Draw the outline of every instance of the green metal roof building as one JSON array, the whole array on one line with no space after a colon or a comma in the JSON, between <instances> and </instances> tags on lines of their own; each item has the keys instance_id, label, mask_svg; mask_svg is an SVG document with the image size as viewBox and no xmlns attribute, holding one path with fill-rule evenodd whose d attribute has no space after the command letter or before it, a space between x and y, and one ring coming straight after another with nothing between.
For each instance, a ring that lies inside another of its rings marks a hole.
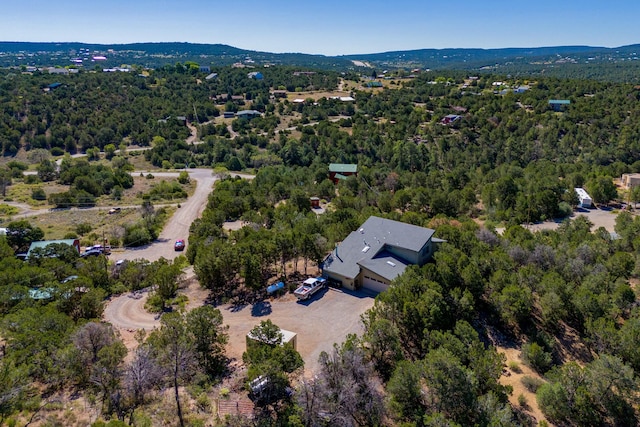
<instances>
[{"instance_id":1,"label":"green metal roof building","mask_svg":"<svg viewBox=\"0 0 640 427\"><path fill-rule=\"evenodd\" d=\"M52 244L64 244L75 247L79 254L80 252L80 245L78 239L63 239L59 240L54 240L40 241L32 242L27 253L26 259L28 259L32 251L37 248L41 248L43 249Z\"/></svg>"},{"instance_id":2,"label":"green metal roof building","mask_svg":"<svg viewBox=\"0 0 640 427\"><path fill-rule=\"evenodd\" d=\"M330 178L335 184L340 180L347 179L348 176L353 175L357 175L357 164L335 164L333 163L329 165L329 172Z\"/></svg>"}]
</instances>

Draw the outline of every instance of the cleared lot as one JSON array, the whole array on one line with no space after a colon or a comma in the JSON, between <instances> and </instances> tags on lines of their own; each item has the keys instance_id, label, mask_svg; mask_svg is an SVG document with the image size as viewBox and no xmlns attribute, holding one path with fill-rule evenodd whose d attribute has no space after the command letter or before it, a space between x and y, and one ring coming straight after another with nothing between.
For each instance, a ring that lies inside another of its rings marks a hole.
<instances>
[{"instance_id":1,"label":"cleared lot","mask_svg":"<svg viewBox=\"0 0 640 427\"><path fill-rule=\"evenodd\" d=\"M319 354L323 351L330 351L335 343L342 343L349 333L363 334L363 327L360 321L360 315L373 306L374 298L369 294L345 291L329 288L313 296L309 301L298 302L293 295L289 294L279 298L262 302L252 305L219 307L222 313L225 324L229 325L229 335L228 356L240 360L246 346L245 337L248 332L262 321L269 319L280 328L297 333L297 349L305 363L306 374L317 371Z\"/></svg>"},{"instance_id":2,"label":"cleared lot","mask_svg":"<svg viewBox=\"0 0 640 427\"><path fill-rule=\"evenodd\" d=\"M593 223L592 231L594 231L600 227L604 227L608 232L614 232L615 220L619 211L605 208L603 209L577 209L571 217L572 221L580 216L584 216ZM562 221L555 222L551 221L546 222L533 224L528 226L529 230L536 231L546 229L556 230Z\"/></svg>"}]
</instances>

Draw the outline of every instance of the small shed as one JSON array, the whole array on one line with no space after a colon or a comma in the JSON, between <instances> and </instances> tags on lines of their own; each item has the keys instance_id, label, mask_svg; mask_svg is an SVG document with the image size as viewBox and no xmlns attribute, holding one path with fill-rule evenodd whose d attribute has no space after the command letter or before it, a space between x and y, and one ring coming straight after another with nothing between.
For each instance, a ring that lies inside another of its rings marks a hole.
<instances>
[{"instance_id":1,"label":"small shed","mask_svg":"<svg viewBox=\"0 0 640 427\"><path fill-rule=\"evenodd\" d=\"M553 110L556 111L563 111L571 104L570 100L557 100L553 99L548 101L548 103Z\"/></svg>"},{"instance_id":2,"label":"small shed","mask_svg":"<svg viewBox=\"0 0 640 427\"><path fill-rule=\"evenodd\" d=\"M625 188L629 189L636 186L640 185L640 173L631 173L629 174L623 174L622 177L622 183Z\"/></svg>"},{"instance_id":3,"label":"small shed","mask_svg":"<svg viewBox=\"0 0 640 427\"><path fill-rule=\"evenodd\" d=\"M281 345L288 345L286 344L292 345L293 349L297 351L297 333L293 332L282 329L279 330L282 335L282 340ZM255 337L249 332L246 336L246 341L247 349L252 343L258 343L262 342L260 339ZM272 345L275 343L263 342L266 344Z\"/></svg>"},{"instance_id":4,"label":"small shed","mask_svg":"<svg viewBox=\"0 0 640 427\"><path fill-rule=\"evenodd\" d=\"M319 208L320 206L320 198L318 197L310 197L310 205L312 209Z\"/></svg>"}]
</instances>

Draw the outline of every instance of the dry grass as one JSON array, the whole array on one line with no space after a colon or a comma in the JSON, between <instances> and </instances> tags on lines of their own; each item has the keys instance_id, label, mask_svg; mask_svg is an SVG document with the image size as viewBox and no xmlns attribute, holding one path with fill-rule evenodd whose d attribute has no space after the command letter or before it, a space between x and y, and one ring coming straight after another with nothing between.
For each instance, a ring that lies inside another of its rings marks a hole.
<instances>
[{"instance_id":1,"label":"dry grass","mask_svg":"<svg viewBox=\"0 0 640 427\"><path fill-rule=\"evenodd\" d=\"M32 224L41 228L45 234L45 239L61 239L68 233L75 232L77 225L84 223L91 225L92 230L88 235L81 238L83 246L98 243L97 240L102 238L103 233L108 239L118 235L122 227L127 224L133 223L141 218L138 208L128 209L123 209L120 213L112 215L108 215L108 208L103 209L78 209L51 211L28 219ZM89 236L94 233L99 239L91 239Z\"/></svg>"},{"instance_id":2,"label":"dry grass","mask_svg":"<svg viewBox=\"0 0 640 427\"><path fill-rule=\"evenodd\" d=\"M33 184L27 184L23 182L14 182L12 185L8 187L7 195L5 199L15 202L27 204L34 208L46 208L50 207L46 200L40 201L35 200L31 197L33 189L40 188L44 190L47 197L51 194L68 191L69 186L58 184L54 182Z\"/></svg>"}]
</instances>

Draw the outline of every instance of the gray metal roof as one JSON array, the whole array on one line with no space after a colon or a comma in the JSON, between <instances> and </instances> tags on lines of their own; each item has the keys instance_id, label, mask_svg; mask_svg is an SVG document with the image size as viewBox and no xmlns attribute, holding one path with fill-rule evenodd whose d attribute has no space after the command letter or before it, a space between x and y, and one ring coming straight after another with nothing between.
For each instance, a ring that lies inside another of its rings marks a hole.
<instances>
[{"instance_id":1,"label":"gray metal roof","mask_svg":"<svg viewBox=\"0 0 640 427\"><path fill-rule=\"evenodd\" d=\"M373 258L368 260L364 260L358 263L362 267L390 281L394 279L403 273L409 264L405 261L387 251L383 250Z\"/></svg>"},{"instance_id":2,"label":"gray metal roof","mask_svg":"<svg viewBox=\"0 0 640 427\"><path fill-rule=\"evenodd\" d=\"M388 277L396 269L386 269L392 267L386 263L390 254L382 252L387 247L394 247L406 249L417 252L433 237L434 230L392 220L371 216L359 229L351 233L324 261L322 267L324 271L331 272L350 278L354 278L360 273L360 265L384 277ZM381 264L375 268L374 264ZM396 267L401 267L398 262Z\"/></svg>"}]
</instances>

